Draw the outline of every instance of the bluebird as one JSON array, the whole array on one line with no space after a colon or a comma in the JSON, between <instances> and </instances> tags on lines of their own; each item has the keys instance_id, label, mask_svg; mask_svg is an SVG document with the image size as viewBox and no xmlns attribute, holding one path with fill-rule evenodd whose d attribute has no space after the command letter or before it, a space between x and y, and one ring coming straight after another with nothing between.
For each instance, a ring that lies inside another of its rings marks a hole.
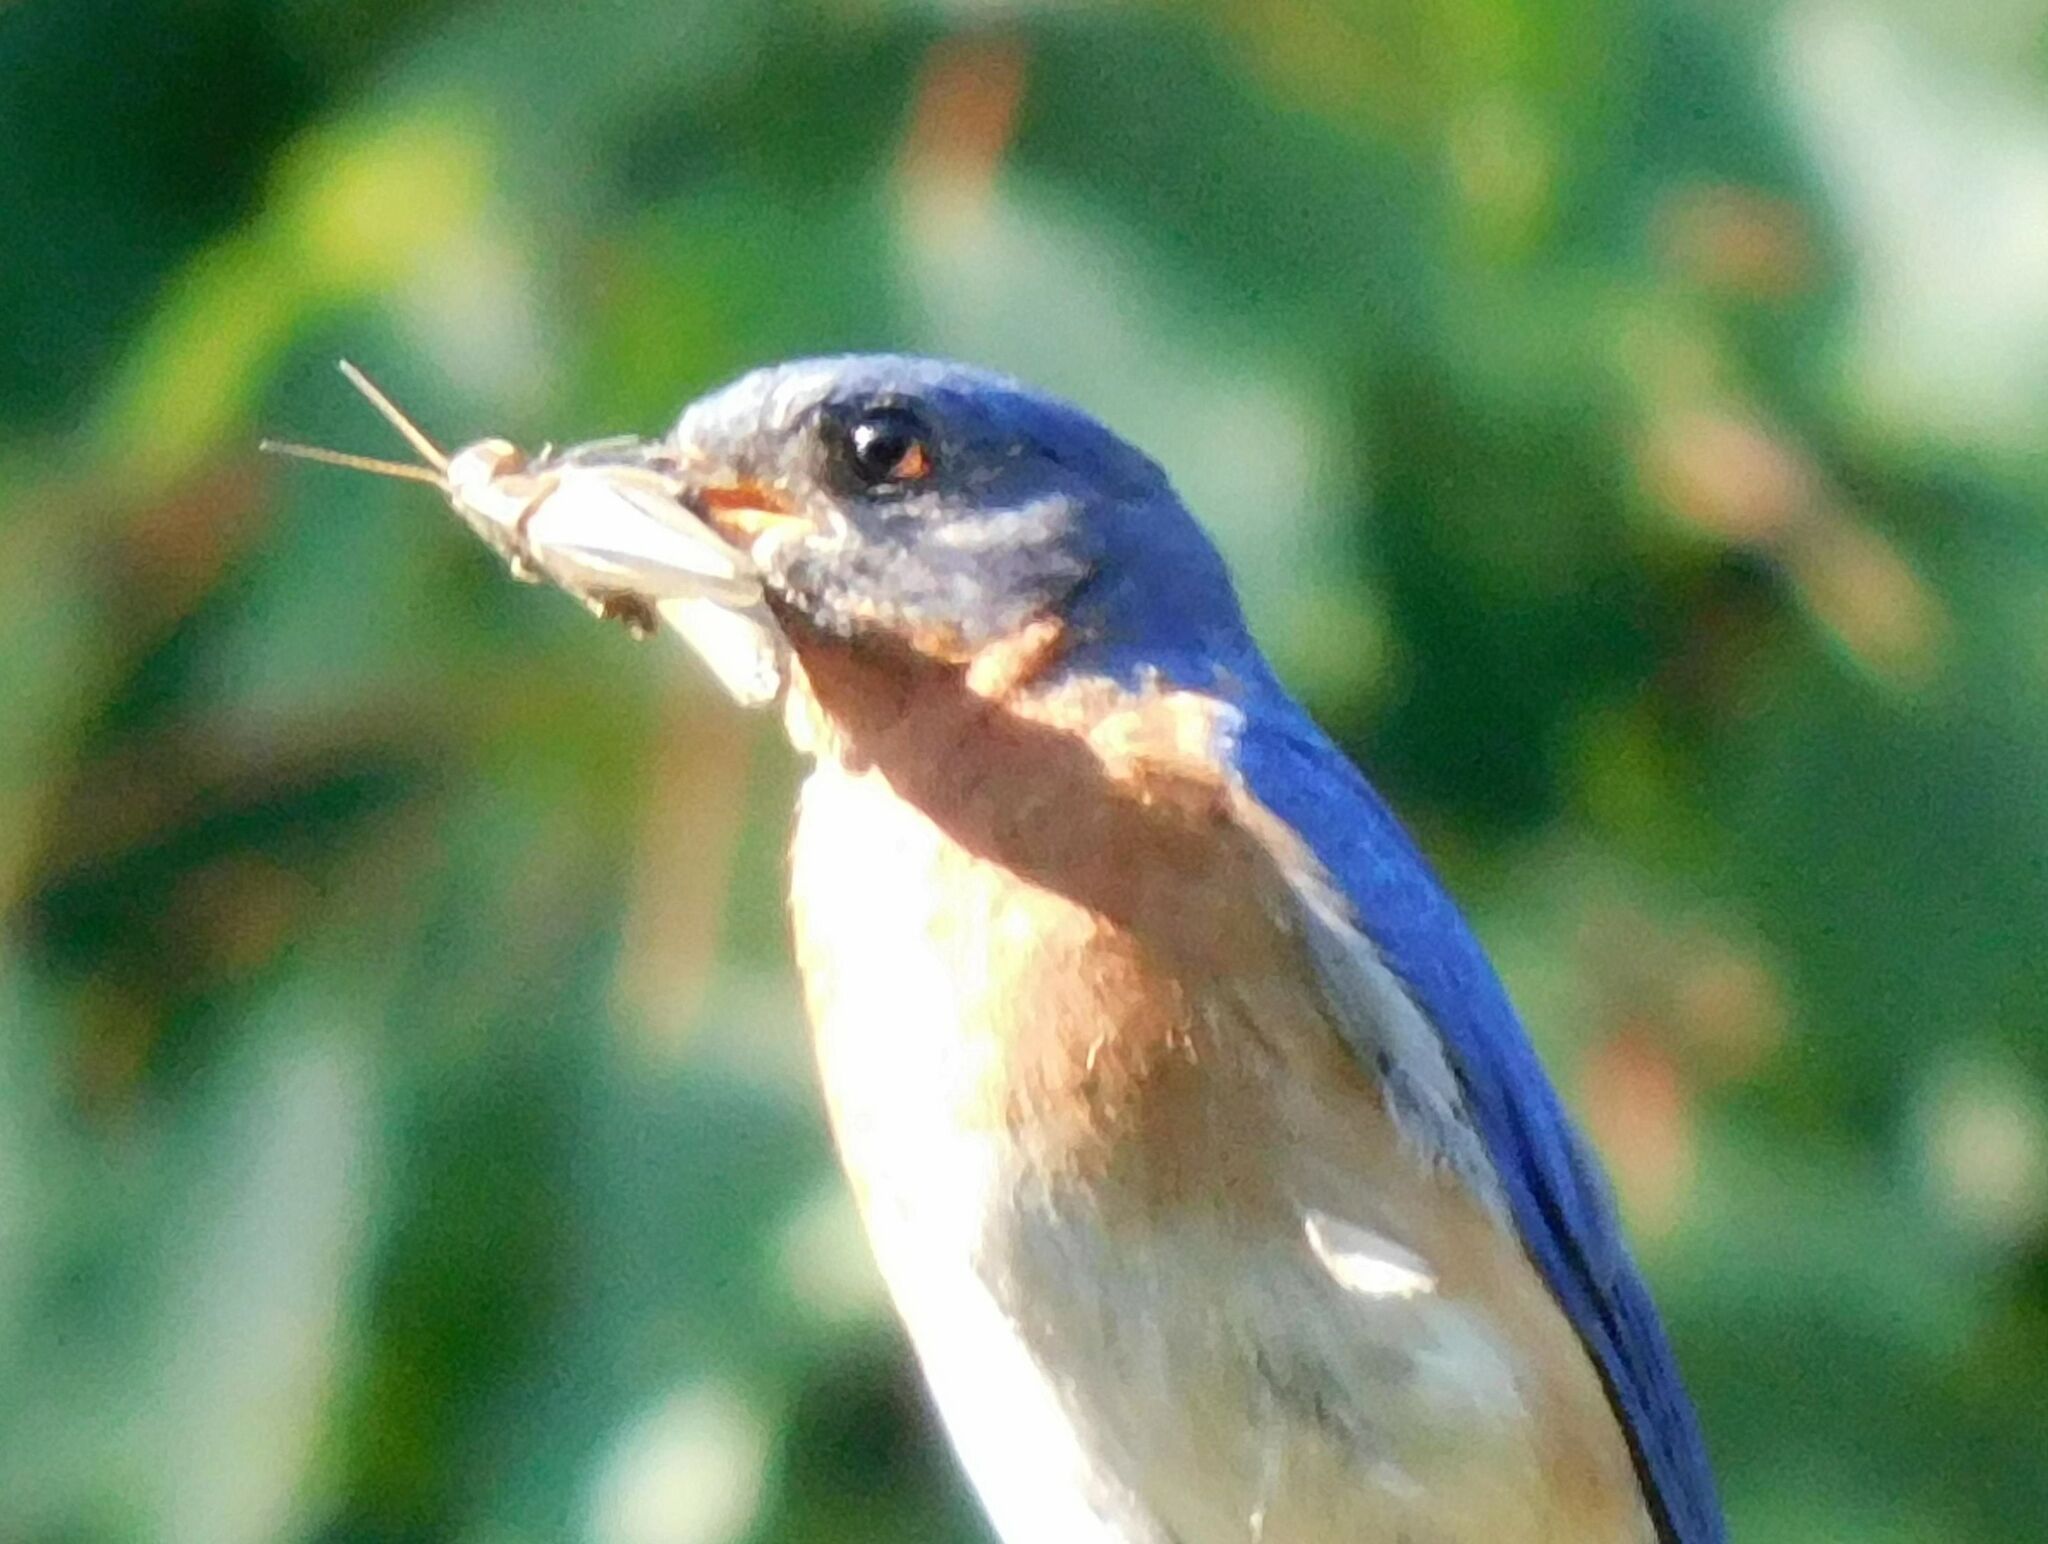
<instances>
[{"instance_id":1,"label":"bluebird","mask_svg":"<svg viewBox=\"0 0 2048 1544\"><path fill-rule=\"evenodd\" d=\"M800 794L789 865L793 936L834 1136L880 1267L965 1469L1005 1544L1716 1544L1726 1535L1695 1415L1604 1185L1468 926L1384 802L1279 683L1250 635L1225 567L1156 464L1081 411L994 374L925 359L862 356L789 363L751 373L687 408L662 448L695 511L754 564L787 657L786 723L812 765Z\"/></svg>"},{"instance_id":2,"label":"bluebird","mask_svg":"<svg viewBox=\"0 0 2048 1544\"><path fill-rule=\"evenodd\" d=\"M1694 1413L1605 1188L1478 944L1422 856L1360 773L1285 691L1251 637L1224 565L1155 464L1081 411L986 371L882 355L802 361L753 372L688 407L668 437L631 451L638 469L715 531L746 570L719 569L725 630L706 626L706 590L666 610L746 699L780 694L792 739L810 759L792 837L789 895L795 946L833 1133L874 1251L960 1459L1004 1544L1714 1544L1726 1533ZM600 537L552 573L615 615L635 538ZM531 502L487 532L501 546L531 537ZM702 545L683 544L659 566L701 577Z\"/></svg>"}]
</instances>

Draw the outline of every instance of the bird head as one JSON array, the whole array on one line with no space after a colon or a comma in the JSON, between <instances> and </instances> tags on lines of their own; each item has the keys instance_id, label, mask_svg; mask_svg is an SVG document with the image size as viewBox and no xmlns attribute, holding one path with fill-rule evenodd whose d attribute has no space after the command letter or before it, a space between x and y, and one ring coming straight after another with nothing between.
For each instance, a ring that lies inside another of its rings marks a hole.
<instances>
[{"instance_id":1,"label":"bird head","mask_svg":"<svg viewBox=\"0 0 2048 1544\"><path fill-rule=\"evenodd\" d=\"M1221 559L1179 503L1158 466L1085 413L994 373L902 356L849 356L787 363L755 371L689 405L661 447L686 501L714 531L753 560L773 610L795 638L903 653L934 664L963 664L1030 631L1058 637L1062 664L1117 671L1138 663L1164 668L1177 658L1210 662L1239 653L1243 622Z\"/></svg>"}]
</instances>

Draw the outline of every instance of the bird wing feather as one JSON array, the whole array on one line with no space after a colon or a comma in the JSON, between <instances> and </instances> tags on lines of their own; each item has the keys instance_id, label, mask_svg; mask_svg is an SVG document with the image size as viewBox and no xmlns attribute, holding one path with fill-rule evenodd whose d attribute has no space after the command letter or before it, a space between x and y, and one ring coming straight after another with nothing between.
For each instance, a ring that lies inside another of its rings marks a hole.
<instances>
[{"instance_id":1,"label":"bird wing feather","mask_svg":"<svg viewBox=\"0 0 2048 1544\"><path fill-rule=\"evenodd\" d=\"M1489 962L1462 917L1406 833L1359 772L1297 706L1286 700L1259 704L1241 723L1233 755L1246 794L1292 836L1274 856L1306 893L1335 894L1364 942L1401 985L1436 1034L1520 1240L1591 1354L1623 1423L1662 1544L1724 1544L1725 1528L1696 1417L1654 1306L1626 1246L1604 1178L1566 1113ZM1362 1019L1360 999L1332 983L1331 1000L1350 1044L1369 1063L1382 1062L1386 1035ZM1322 873L1298 874L1305 859Z\"/></svg>"}]
</instances>

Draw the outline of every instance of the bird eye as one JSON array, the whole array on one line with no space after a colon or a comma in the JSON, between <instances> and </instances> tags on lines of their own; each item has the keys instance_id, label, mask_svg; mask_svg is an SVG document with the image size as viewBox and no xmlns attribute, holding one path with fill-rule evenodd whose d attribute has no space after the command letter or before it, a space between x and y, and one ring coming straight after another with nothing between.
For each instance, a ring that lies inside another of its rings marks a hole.
<instances>
[{"instance_id":1,"label":"bird eye","mask_svg":"<svg viewBox=\"0 0 2048 1544\"><path fill-rule=\"evenodd\" d=\"M844 458L855 479L869 488L915 483L930 475L933 459L929 432L917 414L902 406L885 405L865 409L847 423L844 432Z\"/></svg>"}]
</instances>

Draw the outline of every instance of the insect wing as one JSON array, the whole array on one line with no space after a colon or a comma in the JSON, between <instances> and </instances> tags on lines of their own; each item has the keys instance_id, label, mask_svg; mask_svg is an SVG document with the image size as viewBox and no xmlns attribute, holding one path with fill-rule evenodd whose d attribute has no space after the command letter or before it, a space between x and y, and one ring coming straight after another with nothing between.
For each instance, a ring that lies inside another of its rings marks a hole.
<instances>
[{"instance_id":1,"label":"insect wing","mask_svg":"<svg viewBox=\"0 0 2048 1544\"><path fill-rule=\"evenodd\" d=\"M655 608L663 621L684 639L740 707L758 707L773 701L783 688L787 673L787 644L778 626L762 602L740 608L701 597L685 596L658 601Z\"/></svg>"},{"instance_id":2,"label":"insect wing","mask_svg":"<svg viewBox=\"0 0 2048 1544\"><path fill-rule=\"evenodd\" d=\"M674 598L695 598L740 607L759 601L759 584L749 560L700 523L687 509L650 480L628 469L564 464L546 474L553 485L524 518L523 541L536 566L574 592L623 588L658 602Z\"/></svg>"}]
</instances>

